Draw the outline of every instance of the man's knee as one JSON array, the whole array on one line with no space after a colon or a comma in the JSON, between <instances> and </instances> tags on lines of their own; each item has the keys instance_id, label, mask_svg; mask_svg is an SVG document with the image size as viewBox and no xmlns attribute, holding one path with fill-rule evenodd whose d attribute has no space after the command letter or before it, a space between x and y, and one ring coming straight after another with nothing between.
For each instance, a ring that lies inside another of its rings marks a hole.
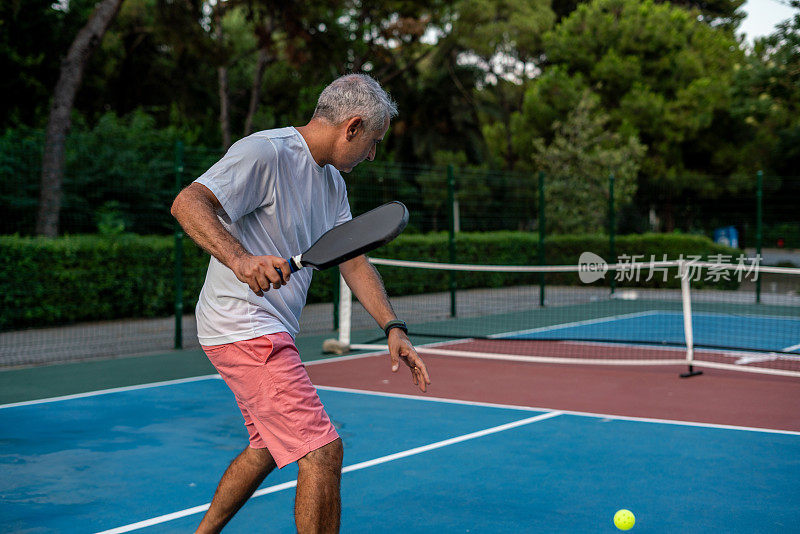
<instances>
[{"instance_id":1,"label":"man's knee","mask_svg":"<svg viewBox=\"0 0 800 534\"><path fill-rule=\"evenodd\" d=\"M319 469L341 471L343 456L343 445L340 437L322 447L310 452L298 461L299 467L302 468L306 467L315 469Z\"/></svg>"},{"instance_id":2,"label":"man's knee","mask_svg":"<svg viewBox=\"0 0 800 534\"><path fill-rule=\"evenodd\" d=\"M257 448L247 447L243 452L242 457L250 464L261 469L268 469L270 470L276 466L274 459L267 448L255 449Z\"/></svg>"}]
</instances>

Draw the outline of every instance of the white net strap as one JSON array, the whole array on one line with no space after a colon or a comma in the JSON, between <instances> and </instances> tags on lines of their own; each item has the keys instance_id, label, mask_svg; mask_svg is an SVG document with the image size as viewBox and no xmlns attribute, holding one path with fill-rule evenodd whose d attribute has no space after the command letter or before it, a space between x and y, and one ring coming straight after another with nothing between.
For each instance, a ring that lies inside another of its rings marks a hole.
<instances>
[{"instance_id":1,"label":"white net strap","mask_svg":"<svg viewBox=\"0 0 800 534\"><path fill-rule=\"evenodd\" d=\"M352 294L350 289L341 274L339 276L340 291L339 306L339 341L345 346L350 346L351 328L352 304Z\"/></svg>"}]
</instances>

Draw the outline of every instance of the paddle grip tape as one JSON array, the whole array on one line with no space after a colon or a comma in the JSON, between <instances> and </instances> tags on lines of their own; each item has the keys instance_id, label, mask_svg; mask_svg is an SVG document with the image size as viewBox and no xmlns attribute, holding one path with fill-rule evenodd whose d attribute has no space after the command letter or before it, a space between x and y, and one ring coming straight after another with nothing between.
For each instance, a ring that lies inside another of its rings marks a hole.
<instances>
[{"instance_id":1,"label":"paddle grip tape","mask_svg":"<svg viewBox=\"0 0 800 534\"><path fill-rule=\"evenodd\" d=\"M290 266L290 273L294 273L298 271L303 268L303 265L300 263L301 255L299 255L289 259L288 262ZM285 280L282 273L281 269L276 267L276 270L281 278L281 279L285 284Z\"/></svg>"}]
</instances>

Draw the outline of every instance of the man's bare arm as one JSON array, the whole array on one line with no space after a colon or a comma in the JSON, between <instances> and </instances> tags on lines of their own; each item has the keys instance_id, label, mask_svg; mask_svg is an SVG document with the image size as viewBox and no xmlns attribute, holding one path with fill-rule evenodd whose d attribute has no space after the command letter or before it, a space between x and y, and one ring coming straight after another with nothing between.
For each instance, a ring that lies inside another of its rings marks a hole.
<instances>
[{"instance_id":1,"label":"man's bare arm","mask_svg":"<svg viewBox=\"0 0 800 534\"><path fill-rule=\"evenodd\" d=\"M254 256L247 251L238 240L227 231L219 220L218 214L225 213L218 199L208 188L198 183L192 183L178 194L172 205L171 212L187 234L200 246L233 271L239 280L246 283L259 297L271 287L276 289L288 282L290 274L289 264L285 259L274 256ZM276 269L280 269L283 274L282 278Z\"/></svg>"},{"instance_id":2,"label":"man's bare arm","mask_svg":"<svg viewBox=\"0 0 800 534\"><path fill-rule=\"evenodd\" d=\"M390 303L379 274L369 262L365 256L361 255L340 265L341 274L359 301L372 316L381 328L388 322L397 318L395 313Z\"/></svg>"},{"instance_id":3,"label":"man's bare arm","mask_svg":"<svg viewBox=\"0 0 800 534\"><path fill-rule=\"evenodd\" d=\"M340 270L342 275L354 294L365 308L373 317L381 328L387 323L396 318L379 274L363 255L340 264ZM418 355L405 332L399 329L395 328L389 331L388 342L393 372L398 371L400 359L410 368L414 382L424 393L430 380L425 363Z\"/></svg>"}]
</instances>

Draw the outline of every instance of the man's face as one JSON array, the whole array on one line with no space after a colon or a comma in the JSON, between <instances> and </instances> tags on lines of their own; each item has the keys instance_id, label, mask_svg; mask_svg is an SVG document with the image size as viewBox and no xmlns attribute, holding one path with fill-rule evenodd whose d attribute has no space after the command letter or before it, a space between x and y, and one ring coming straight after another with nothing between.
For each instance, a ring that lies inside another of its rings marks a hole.
<instances>
[{"instance_id":1,"label":"man's face","mask_svg":"<svg viewBox=\"0 0 800 534\"><path fill-rule=\"evenodd\" d=\"M370 131L365 129L363 121L359 120L355 122L352 118L347 124L345 134L343 140L335 166L340 172L350 172L353 168L366 159L373 161L376 155L377 146L383 139L389 127L390 122L387 117L381 129Z\"/></svg>"}]
</instances>

